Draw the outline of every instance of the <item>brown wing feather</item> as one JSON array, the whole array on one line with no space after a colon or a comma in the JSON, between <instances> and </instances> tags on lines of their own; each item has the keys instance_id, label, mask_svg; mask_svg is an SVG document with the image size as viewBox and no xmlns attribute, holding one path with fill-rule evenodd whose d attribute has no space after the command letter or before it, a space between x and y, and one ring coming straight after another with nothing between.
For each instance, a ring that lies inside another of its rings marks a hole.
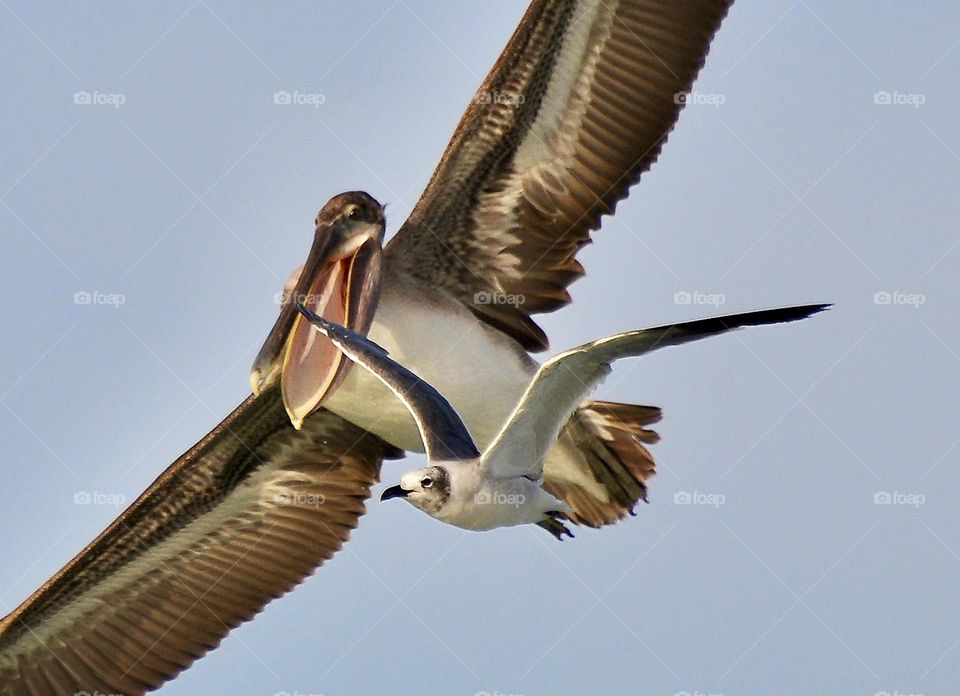
<instances>
[{"instance_id":1,"label":"brown wing feather","mask_svg":"<svg viewBox=\"0 0 960 696\"><path fill-rule=\"evenodd\" d=\"M56 575L0 623L0 694L11 696L80 692L138 694L163 684L217 645L230 629L254 616L267 602L294 587L342 546L362 514L371 486L378 480L382 458L399 454L379 439L329 412L318 411L297 434L290 425L276 387L249 398L207 436L163 473L116 521Z\"/></svg>"},{"instance_id":2,"label":"brown wing feather","mask_svg":"<svg viewBox=\"0 0 960 696\"><path fill-rule=\"evenodd\" d=\"M461 120L420 201L386 251L393 267L434 287L444 287L485 320L517 339L527 350L545 349L548 340L529 315L554 310L571 300L566 287L584 272L574 256L600 222L656 159L684 104L679 95L689 90L704 61L711 40L733 0L606 0L602 2L535 0Z\"/></svg>"}]
</instances>

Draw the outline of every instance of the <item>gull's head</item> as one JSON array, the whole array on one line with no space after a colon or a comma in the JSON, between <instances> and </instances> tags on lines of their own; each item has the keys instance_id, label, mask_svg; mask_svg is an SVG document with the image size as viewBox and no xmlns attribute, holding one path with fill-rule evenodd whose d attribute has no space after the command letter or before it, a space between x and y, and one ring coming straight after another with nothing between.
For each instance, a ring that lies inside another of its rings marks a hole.
<instances>
[{"instance_id":1,"label":"gull's head","mask_svg":"<svg viewBox=\"0 0 960 696\"><path fill-rule=\"evenodd\" d=\"M320 406L344 379L350 364L330 341L319 335L294 308L298 302L327 319L343 325L360 334L366 334L372 321L379 298L381 274L381 257L385 226L383 207L367 193L355 191L334 196L320 211L316 219L313 243L305 264L292 275L284 288L280 315L256 359L251 374L251 387L256 394L277 380L281 381L283 401L293 423L298 429L304 418Z\"/></svg>"},{"instance_id":2,"label":"gull's head","mask_svg":"<svg viewBox=\"0 0 960 696\"><path fill-rule=\"evenodd\" d=\"M436 516L450 496L450 478L448 470L442 466L435 465L408 472L402 477L399 484L386 489L381 496L381 501L388 500L392 498L402 498L431 516Z\"/></svg>"}]
</instances>

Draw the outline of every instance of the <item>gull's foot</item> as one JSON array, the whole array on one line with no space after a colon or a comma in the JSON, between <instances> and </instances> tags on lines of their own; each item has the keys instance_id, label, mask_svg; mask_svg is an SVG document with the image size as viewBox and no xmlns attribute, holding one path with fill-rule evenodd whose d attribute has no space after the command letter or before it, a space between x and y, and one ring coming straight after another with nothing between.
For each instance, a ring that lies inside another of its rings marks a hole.
<instances>
[{"instance_id":1,"label":"gull's foot","mask_svg":"<svg viewBox=\"0 0 960 696\"><path fill-rule=\"evenodd\" d=\"M564 513L556 511L547 511L547 518L535 524L552 534L558 541L562 541L564 533L571 538L575 537L570 530L563 523L560 519L565 519Z\"/></svg>"}]
</instances>

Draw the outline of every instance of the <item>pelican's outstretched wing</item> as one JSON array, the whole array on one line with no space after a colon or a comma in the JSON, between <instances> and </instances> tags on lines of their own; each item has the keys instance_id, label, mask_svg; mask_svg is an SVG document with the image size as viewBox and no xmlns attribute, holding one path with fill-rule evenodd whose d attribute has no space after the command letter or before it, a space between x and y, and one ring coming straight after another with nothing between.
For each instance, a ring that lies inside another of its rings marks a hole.
<instances>
[{"instance_id":1,"label":"pelican's outstretched wing","mask_svg":"<svg viewBox=\"0 0 960 696\"><path fill-rule=\"evenodd\" d=\"M574 256L595 229L657 158L707 54L711 40L733 0L534 0L500 57L474 96L420 200L386 251L390 268L454 295L482 319L512 336L530 351L547 348L546 336L529 315L554 310L571 300L566 287L584 272Z\"/></svg>"},{"instance_id":2,"label":"pelican's outstretched wing","mask_svg":"<svg viewBox=\"0 0 960 696\"><path fill-rule=\"evenodd\" d=\"M404 366L390 358L386 350L371 340L341 325L330 322L298 303L296 307L312 324L352 361L361 365L388 387L410 412L416 422L421 434L428 459L432 461L452 461L476 459L480 454L473 439L459 415L445 397L432 386Z\"/></svg>"},{"instance_id":3,"label":"pelican's outstretched wing","mask_svg":"<svg viewBox=\"0 0 960 696\"><path fill-rule=\"evenodd\" d=\"M553 357L540 368L503 428L482 456L482 465L489 468L488 476L494 477L526 475L538 477L542 475L542 460L547 451L556 441L561 429L589 392L610 372L612 362L620 358L641 355L668 346L677 345L724 333L737 328L794 321L806 318L829 307L822 304L759 311L725 316L621 333L582 345Z\"/></svg>"},{"instance_id":4,"label":"pelican's outstretched wing","mask_svg":"<svg viewBox=\"0 0 960 696\"><path fill-rule=\"evenodd\" d=\"M378 479L382 459L397 452L374 436L323 409L306 420L299 434L291 426L276 386L244 402L200 442L169 467L114 523L10 615L0 621L0 695L11 696L93 693L138 695L171 679L220 642L230 629L253 617L267 602L292 588L341 548L364 511L370 488Z\"/></svg>"}]
</instances>

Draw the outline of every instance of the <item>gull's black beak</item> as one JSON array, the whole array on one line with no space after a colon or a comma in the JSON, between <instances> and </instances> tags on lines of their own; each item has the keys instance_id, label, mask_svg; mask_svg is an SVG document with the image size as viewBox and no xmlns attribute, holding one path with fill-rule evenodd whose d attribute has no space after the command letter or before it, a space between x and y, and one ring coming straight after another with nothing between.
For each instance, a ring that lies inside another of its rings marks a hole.
<instances>
[{"instance_id":1,"label":"gull's black beak","mask_svg":"<svg viewBox=\"0 0 960 696\"><path fill-rule=\"evenodd\" d=\"M311 328L310 323L296 310L295 305L300 303L328 320L341 324L362 335L369 330L379 299L384 223L382 213L371 221L354 221L337 218L329 221L321 210L311 250L292 292L285 295L281 313L256 359L251 372L251 387L256 394L280 378L284 404L294 426L299 429L302 423L345 378L351 364L333 344ZM332 206L336 198L324 210Z\"/></svg>"},{"instance_id":2,"label":"gull's black beak","mask_svg":"<svg viewBox=\"0 0 960 696\"><path fill-rule=\"evenodd\" d=\"M399 485L395 485L385 489L379 500L384 501L395 498L406 498L410 492Z\"/></svg>"}]
</instances>

